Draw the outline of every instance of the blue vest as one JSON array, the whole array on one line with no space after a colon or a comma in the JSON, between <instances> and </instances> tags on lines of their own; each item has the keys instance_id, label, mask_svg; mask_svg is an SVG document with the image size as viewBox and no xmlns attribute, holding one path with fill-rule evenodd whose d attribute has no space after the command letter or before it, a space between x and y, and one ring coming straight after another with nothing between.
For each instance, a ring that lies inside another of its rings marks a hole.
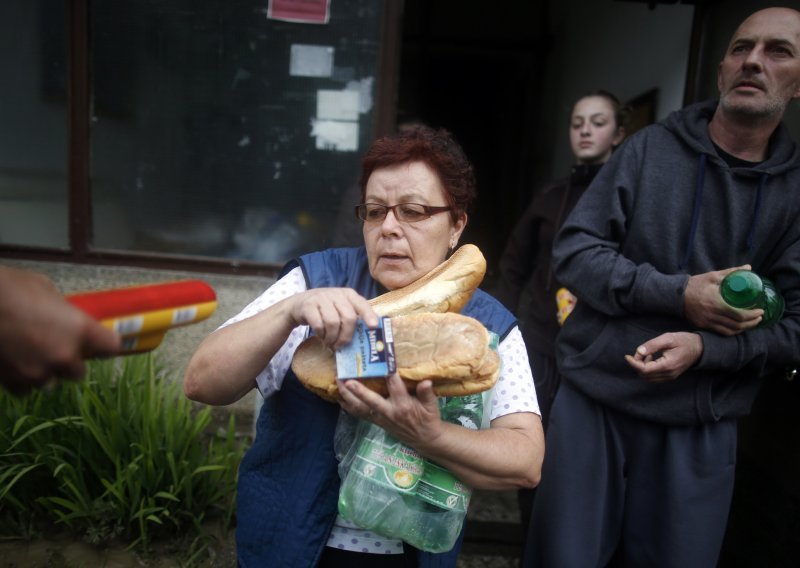
<instances>
[{"instance_id":1,"label":"blue vest","mask_svg":"<svg viewBox=\"0 0 800 568\"><path fill-rule=\"evenodd\" d=\"M305 388L290 369L279 391L265 401L258 418L256 439L240 465L238 488L236 541L239 565L244 568L281 567L308 568L315 566L321 555L336 517L340 479L338 475L333 436L340 413L339 406L325 401ZM367 298L373 298L382 292L369 273L365 248L328 249L306 255L289 263L282 274L298 266L302 268L308 288L331 287L351 287ZM489 295L478 289L462 312L481 321L487 328L503 338L516 324L515 317ZM464 531L452 551L439 554L418 551L420 568L454 568Z\"/></svg>"}]
</instances>

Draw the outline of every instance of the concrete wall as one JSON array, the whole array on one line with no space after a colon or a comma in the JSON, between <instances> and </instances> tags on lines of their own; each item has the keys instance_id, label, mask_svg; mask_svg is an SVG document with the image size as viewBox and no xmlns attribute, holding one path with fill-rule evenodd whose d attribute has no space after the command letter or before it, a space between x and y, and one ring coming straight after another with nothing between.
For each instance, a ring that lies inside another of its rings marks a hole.
<instances>
[{"instance_id":1,"label":"concrete wall","mask_svg":"<svg viewBox=\"0 0 800 568\"><path fill-rule=\"evenodd\" d=\"M214 288L217 294L217 309L211 317L201 322L169 331L162 343L154 352L175 374L178 380L182 379L188 361L203 338L232 316L237 313L275 280L263 277L221 275L121 267L81 265L62 263L21 261L2 259L3 264L38 271L50 277L64 294L76 292L185 279L202 279ZM249 416L255 407L257 394L253 392L230 408Z\"/></svg>"},{"instance_id":2,"label":"concrete wall","mask_svg":"<svg viewBox=\"0 0 800 568\"><path fill-rule=\"evenodd\" d=\"M694 8L690 5L658 5L651 10L646 3L611 0L560 0L551 4L551 52L548 57L548 71L543 84L547 91L546 115L552 117L553 162L553 176L564 176L574 159L570 149L568 133L569 116L573 102L585 92L600 88L611 91L623 101L628 101L653 89L658 89L656 121L682 106Z\"/></svg>"}]
</instances>

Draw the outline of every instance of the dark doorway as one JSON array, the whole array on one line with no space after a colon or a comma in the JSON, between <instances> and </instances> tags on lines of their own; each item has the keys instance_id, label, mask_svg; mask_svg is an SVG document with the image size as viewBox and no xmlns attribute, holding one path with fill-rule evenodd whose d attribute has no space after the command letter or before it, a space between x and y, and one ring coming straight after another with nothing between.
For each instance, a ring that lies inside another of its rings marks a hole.
<instances>
[{"instance_id":1,"label":"dark doorway","mask_svg":"<svg viewBox=\"0 0 800 568\"><path fill-rule=\"evenodd\" d=\"M532 195L532 162L537 142L533 135L540 94L536 87L536 78L542 75L545 58L543 37L546 24L544 3L519 0L505 2L499 10L476 10L462 2L409 0L405 4L398 102L398 122L419 121L451 131L464 148L475 167L478 180L479 199L470 219L463 241L476 243L487 257L488 269L484 287L491 287L496 263L515 220Z\"/></svg>"}]
</instances>

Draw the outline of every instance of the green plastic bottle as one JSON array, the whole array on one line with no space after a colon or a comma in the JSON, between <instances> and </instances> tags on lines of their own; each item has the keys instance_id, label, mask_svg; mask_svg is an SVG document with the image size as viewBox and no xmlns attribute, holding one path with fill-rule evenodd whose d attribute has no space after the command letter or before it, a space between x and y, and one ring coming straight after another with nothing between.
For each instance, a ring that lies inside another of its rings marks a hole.
<instances>
[{"instance_id":1,"label":"green plastic bottle","mask_svg":"<svg viewBox=\"0 0 800 568\"><path fill-rule=\"evenodd\" d=\"M472 489L463 483L453 474L433 461L425 459L423 471L416 488L415 498L406 501L408 508L403 523L402 539L419 549L431 552L445 552L452 549L460 533L467 511ZM448 422L461 425L470 429L480 429L483 416L483 394L477 394L459 397L440 398L440 410L442 419Z\"/></svg>"},{"instance_id":2,"label":"green plastic bottle","mask_svg":"<svg viewBox=\"0 0 800 568\"><path fill-rule=\"evenodd\" d=\"M758 327L764 327L774 324L782 317L785 306L784 299L773 283L768 279L748 270L737 270L727 275L720 284L720 292L722 297L727 304L736 308L749 309L759 308L764 310L763 318Z\"/></svg>"},{"instance_id":3,"label":"green plastic bottle","mask_svg":"<svg viewBox=\"0 0 800 568\"><path fill-rule=\"evenodd\" d=\"M389 537L400 538L404 530L403 523L408 501L413 498L424 467L423 458L416 451L400 442L376 425L363 422L359 430L363 433L356 455L340 490L338 509L342 517L364 528Z\"/></svg>"}]
</instances>

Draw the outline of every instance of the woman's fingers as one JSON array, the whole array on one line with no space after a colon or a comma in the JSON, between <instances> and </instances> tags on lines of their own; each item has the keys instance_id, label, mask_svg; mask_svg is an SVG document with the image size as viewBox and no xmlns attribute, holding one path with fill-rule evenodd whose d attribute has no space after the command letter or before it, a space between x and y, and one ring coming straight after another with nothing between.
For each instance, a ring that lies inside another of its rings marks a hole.
<instances>
[{"instance_id":1,"label":"woman's fingers","mask_svg":"<svg viewBox=\"0 0 800 568\"><path fill-rule=\"evenodd\" d=\"M308 291L299 297L295 308L292 312L294 322L298 325L302 324L309 325L317 336L328 346L334 348L340 348L351 341L357 321L361 318L370 328L378 325L378 317L367 300L351 289L345 288L322 288Z\"/></svg>"}]
</instances>

